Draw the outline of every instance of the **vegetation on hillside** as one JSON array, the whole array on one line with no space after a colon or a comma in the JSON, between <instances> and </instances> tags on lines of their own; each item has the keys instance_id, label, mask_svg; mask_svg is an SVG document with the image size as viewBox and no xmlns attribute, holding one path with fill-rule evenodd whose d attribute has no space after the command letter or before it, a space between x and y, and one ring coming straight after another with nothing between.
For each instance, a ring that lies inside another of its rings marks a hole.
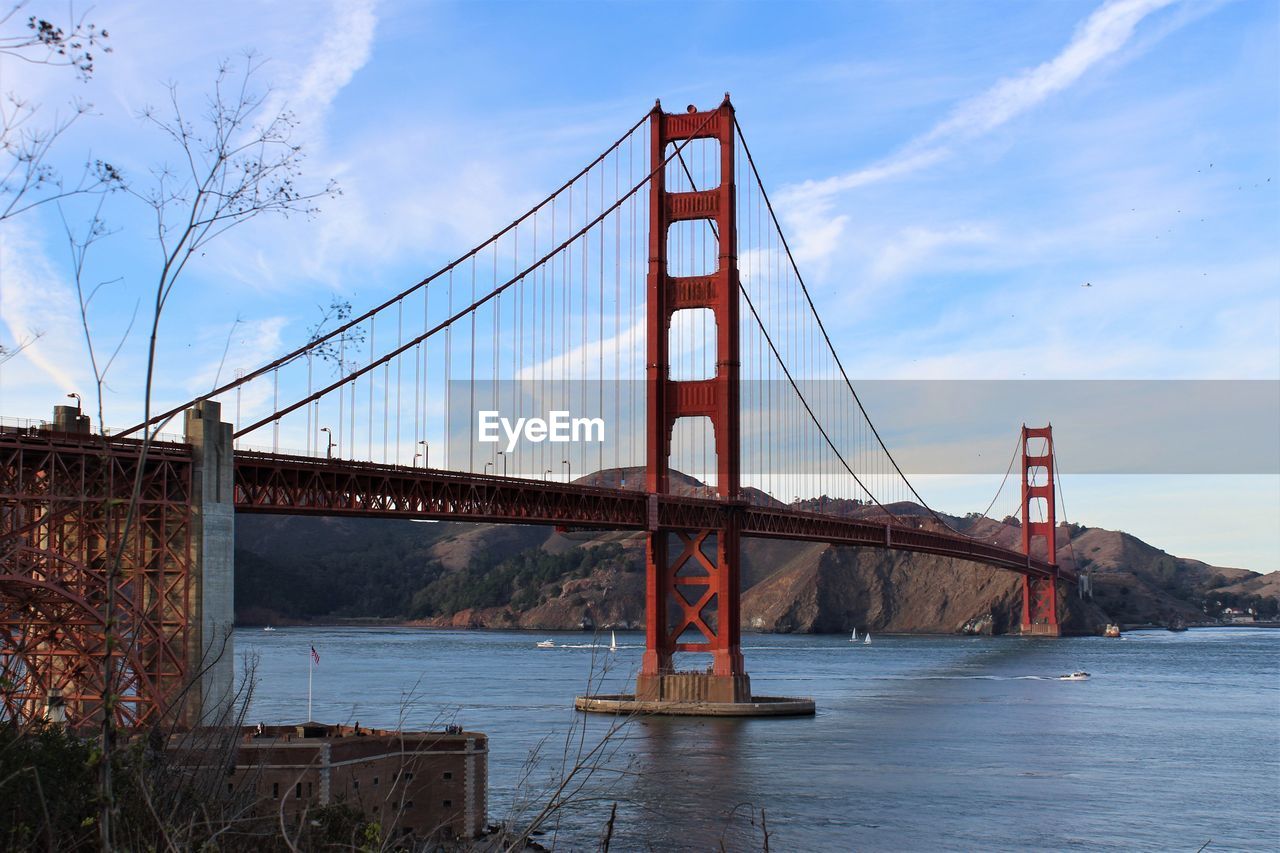
<instances>
[{"instance_id":1,"label":"vegetation on hillside","mask_svg":"<svg viewBox=\"0 0 1280 853\"><path fill-rule=\"evenodd\" d=\"M553 554L536 547L509 554L477 554L463 570L451 571L431 552L430 546L457 528L443 525L406 525L402 523L371 526L364 535L346 536L296 536L288 529L274 529L270 548L255 540L235 553L235 593L237 614L246 621L270 616L293 620L332 618L423 618L452 614L465 609L510 606L517 610L527 610L559 594L564 583L590 575L598 567L624 562L622 548L612 542Z\"/></svg>"},{"instance_id":2,"label":"vegetation on hillside","mask_svg":"<svg viewBox=\"0 0 1280 853\"><path fill-rule=\"evenodd\" d=\"M560 593L563 582L586 577L597 567L622 560L622 548L612 542L590 548L575 548L560 554L553 554L534 548L496 562L481 560L460 571L441 575L414 594L409 615L416 618L451 614L466 609L509 605L517 611L529 609Z\"/></svg>"}]
</instances>

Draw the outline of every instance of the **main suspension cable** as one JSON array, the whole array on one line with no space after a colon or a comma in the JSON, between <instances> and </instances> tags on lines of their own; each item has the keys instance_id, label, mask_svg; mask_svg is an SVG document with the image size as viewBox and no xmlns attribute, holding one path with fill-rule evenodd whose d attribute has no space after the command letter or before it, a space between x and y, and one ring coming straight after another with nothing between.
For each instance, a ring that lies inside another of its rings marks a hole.
<instances>
[{"instance_id":1,"label":"main suspension cable","mask_svg":"<svg viewBox=\"0 0 1280 853\"><path fill-rule=\"evenodd\" d=\"M684 140L660 163L656 166L624 195L554 248L520 272L482 297L474 299L471 304L461 309L431 329L341 379L297 402L235 433L236 437L249 433L327 394L347 382L353 382L371 370L387 362L442 330L451 327L453 323L486 304L558 255L620 207L650 181L656 173L681 152L693 137ZM695 132L694 136L706 127L714 113L708 113L707 117Z\"/></svg>"},{"instance_id":2,"label":"main suspension cable","mask_svg":"<svg viewBox=\"0 0 1280 853\"><path fill-rule=\"evenodd\" d=\"M853 386L816 308L787 241L745 139L742 129L735 116L734 124L763 199L780 238L784 250L829 350L843 379L865 420L895 471L922 506L941 524L959 535L967 536L954 528L929 506L904 474L871 420Z\"/></svg>"},{"instance_id":3,"label":"main suspension cable","mask_svg":"<svg viewBox=\"0 0 1280 853\"><path fill-rule=\"evenodd\" d=\"M293 361L325 343L346 332L437 279L478 254L537 213L627 141L644 122L649 119L651 113L646 113L609 147L572 177L525 213L454 261L361 315L265 365L190 401L118 433L117 437L124 437L174 416L198 402L213 398Z\"/></svg>"}]
</instances>

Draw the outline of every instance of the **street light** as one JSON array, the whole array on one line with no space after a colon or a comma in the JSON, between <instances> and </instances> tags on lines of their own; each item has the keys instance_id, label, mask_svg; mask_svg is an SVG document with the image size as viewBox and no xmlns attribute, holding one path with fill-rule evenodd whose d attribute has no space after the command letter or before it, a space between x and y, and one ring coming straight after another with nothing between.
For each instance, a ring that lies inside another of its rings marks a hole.
<instances>
[{"instance_id":1,"label":"street light","mask_svg":"<svg viewBox=\"0 0 1280 853\"><path fill-rule=\"evenodd\" d=\"M327 438L326 459L332 459L332 451L336 444L333 440L331 429L327 427L321 427L320 432L325 433Z\"/></svg>"},{"instance_id":2,"label":"street light","mask_svg":"<svg viewBox=\"0 0 1280 853\"><path fill-rule=\"evenodd\" d=\"M497 455L502 457L503 467L502 477L507 477L507 459L505 451L497 451Z\"/></svg>"},{"instance_id":3,"label":"street light","mask_svg":"<svg viewBox=\"0 0 1280 853\"><path fill-rule=\"evenodd\" d=\"M566 459L562 461L562 465L566 466L567 472L566 482L572 482L572 470L570 461Z\"/></svg>"},{"instance_id":4,"label":"street light","mask_svg":"<svg viewBox=\"0 0 1280 853\"><path fill-rule=\"evenodd\" d=\"M544 472L544 481L547 481L549 477L552 473L552 469L546 469Z\"/></svg>"},{"instance_id":5,"label":"street light","mask_svg":"<svg viewBox=\"0 0 1280 853\"><path fill-rule=\"evenodd\" d=\"M65 395L69 398L74 398L77 403L77 415L81 414L82 410L82 402L80 394L72 392Z\"/></svg>"},{"instance_id":6,"label":"street light","mask_svg":"<svg viewBox=\"0 0 1280 853\"><path fill-rule=\"evenodd\" d=\"M429 446L427 440L421 440L416 442L424 448L421 454L424 461L424 468L429 468Z\"/></svg>"},{"instance_id":7,"label":"street light","mask_svg":"<svg viewBox=\"0 0 1280 853\"><path fill-rule=\"evenodd\" d=\"M495 465L492 461L486 461L484 471L487 475L488 471Z\"/></svg>"}]
</instances>

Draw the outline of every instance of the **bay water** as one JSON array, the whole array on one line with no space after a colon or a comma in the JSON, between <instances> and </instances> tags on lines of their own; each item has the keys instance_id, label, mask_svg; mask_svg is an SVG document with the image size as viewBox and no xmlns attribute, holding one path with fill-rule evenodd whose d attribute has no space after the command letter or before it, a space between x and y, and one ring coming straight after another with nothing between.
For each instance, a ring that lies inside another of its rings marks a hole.
<instances>
[{"instance_id":1,"label":"bay water","mask_svg":"<svg viewBox=\"0 0 1280 853\"><path fill-rule=\"evenodd\" d=\"M761 850L766 824L771 850L1199 850L1280 850L1280 631L1244 628L1130 632L1120 639L1066 638L875 636L869 646L843 636L745 635L744 652L756 695L811 696L817 703L816 717L786 719L637 718L628 722L591 759L595 771L573 804L538 839L559 850L597 849L614 802L619 805L612 850ZM235 638L239 669L254 666L256 683L248 722L293 723L306 719L311 646L322 658L311 672L315 720L373 727L419 729L455 724L489 735L489 815L495 821L545 798L565 762L598 743L615 718L573 712L574 695L591 692L629 692L643 647L642 633L618 633L618 650L609 652L609 635L365 627L283 627L276 630L238 629ZM1057 676L1080 669L1092 674L1087 681L1061 681Z\"/></svg>"}]
</instances>

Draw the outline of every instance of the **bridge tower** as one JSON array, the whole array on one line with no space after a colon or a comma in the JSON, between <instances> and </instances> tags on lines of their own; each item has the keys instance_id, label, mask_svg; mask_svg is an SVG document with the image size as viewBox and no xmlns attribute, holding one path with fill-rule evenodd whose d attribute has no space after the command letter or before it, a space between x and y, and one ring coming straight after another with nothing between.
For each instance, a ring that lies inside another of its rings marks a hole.
<instances>
[{"instance_id":1,"label":"bridge tower","mask_svg":"<svg viewBox=\"0 0 1280 853\"><path fill-rule=\"evenodd\" d=\"M740 481L739 295L734 174L734 110L727 96L715 110L668 114L657 104L651 114L651 154L649 259L647 277L647 491L651 494L669 493L669 466L674 426L679 418L706 417L712 425L717 462L716 492L722 500L737 501ZM751 690L740 647L740 521L732 508L720 529L674 530L659 527L655 502L647 539L646 612L646 646L635 698L644 701L750 702ZM679 381L671 379L670 328L676 310L710 308L717 326L715 374L702 380ZM664 163L669 147L697 139L718 141L720 185L686 192L667 191ZM716 270L708 275L674 276L668 272L668 237L674 223L707 220L718 238ZM676 672L672 656L678 652L710 653L713 662L707 672Z\"/></svg>"},{"instance_id":2,"label":"bridge tower","mask_svg":"<svg viewBox=\"0 0 1280 853\"><path fill-rule=\"evenodd\" d=\"M1044 539L1047 562L1056 569L1056 499L1054 473L1052 426L1029 428L1024 423L1021 434L1022 468L1021 508L1023 552L1030 556L1035 539ZM1057 601L1056 577L1034 577L1024 574L1021 633L1043 636L1060 636ZM1033 503L1043 502L1042 520L1033 520ZM1043 453L1033 452L1031 443L1043 439L1044 443Z\"/></svg>"}]
</instances>

